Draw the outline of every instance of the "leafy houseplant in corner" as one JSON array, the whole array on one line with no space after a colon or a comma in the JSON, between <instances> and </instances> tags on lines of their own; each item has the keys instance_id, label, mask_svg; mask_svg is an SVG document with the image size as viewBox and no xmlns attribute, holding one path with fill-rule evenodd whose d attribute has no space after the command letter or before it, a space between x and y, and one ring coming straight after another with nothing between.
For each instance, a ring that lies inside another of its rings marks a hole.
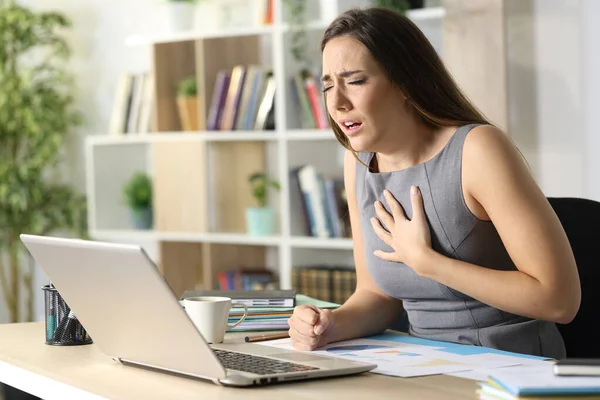
<instances>
[{"instance_id":1,"label":"leafy houseplant in corner","mask_svg":"<svg viewBox=\"0 0 600 400\"><path fill-rule=\"evenodd\" d=\"M280 186L278 182L271 180L263 173L254 173L249 177L249 181L252 191L253 196L256 200L258 206L247 208L246 213L248 234L252 236L259 236L270 235L274 233L275 223L274 210L267 206L267 192L269 188L279 190Z\"/></svg>"},{"instance_id":2,"label":"leafy houseplant in corner","mask_svg":"<svg viewBox=\"0 0 600 400\"><path fill-rule=\"evenodd\" d=\"M197 95L198 91L197 84L197 80L195 76L190 76L180 81L177 88L177 103L179 116L183 131L189 132L190 131L197 131L200 129L199 118L199 99Z\"/></svg>"},{"instance_id":3,"label":"leafy houseplant in corner","mask_svg":"<svg viewBox=\"0 0 600 400\"><path fill-rule=\"evenodd\" d=\"M198 0L167 0L168 11L169 15L169 27L172 32L188 31L194 29L195 6Z\"/></svg>"},{"instance_id":4,"label":"leafy houseplant in corner","mask_svg":"<svg viewBox=\"0 0 600 400\"><path fill-rule=\"evenodd\" d=\"M87 237L86 198L60 179L59 168L65 164L65 148L73 128L81 123L81 116L74 108L74 88L72 77L66 68L70 52L68 44L60 34L71 26L70 21L62 14L54 12L35 12L12 2L0 1L0 100L0 281L3 298L11 322L32 321L34 309L33 283L34 265L19 238L20 233L43 235L55 234L74 234L80 237Z\"/></svg>"},{"instance_id":5,"label":"leafy houseplant in corner","mask_svg":"<svg viewBox=\"0 0 600 400\"><path fill-rule=\"evenodd\" d=\"M152 210L152 183L150 178L145 172L136 172L131 177L123 189L123 193L125 197L126 202L130 209L132 218L132 222L135 229L151 229L153 225Z\"/></svg>"}]
</instances>

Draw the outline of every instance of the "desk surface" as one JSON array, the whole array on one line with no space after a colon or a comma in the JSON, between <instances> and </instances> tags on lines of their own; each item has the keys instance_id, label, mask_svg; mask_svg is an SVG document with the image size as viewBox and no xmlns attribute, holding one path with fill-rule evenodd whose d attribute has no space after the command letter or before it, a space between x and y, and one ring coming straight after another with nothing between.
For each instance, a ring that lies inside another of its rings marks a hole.
<instances>
[{"instance_id":1,"label":"desk surface","mask_svg":"<svg viewBox=\"0 0 600 400\"><path fill-rule=\"evenodd\" d=\"M370 373L347 377L288 383L270 386L238 389L222 387L209 382L165 374L119 364L107 356L94 344L90 345L67 347L49 346L44 343L44 322L34 323L6 324L0 326L0 381L48 400L70 398L85 399L161 399L214 399L227 400L254 399L267 400L271 399L302 400L319 398L342 399L388 398L401 399L476 399L476 385L474 381L442 375L414 378L389 377ZM242 341L243 335L227 335L226 342Z\"/></svg>"}]
</instances>

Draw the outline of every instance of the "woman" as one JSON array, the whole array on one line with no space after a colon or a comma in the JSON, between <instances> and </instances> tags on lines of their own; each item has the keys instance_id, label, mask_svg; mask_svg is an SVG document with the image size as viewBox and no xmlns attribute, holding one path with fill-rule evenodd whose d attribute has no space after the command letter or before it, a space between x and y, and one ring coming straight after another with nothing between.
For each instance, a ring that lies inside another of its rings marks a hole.
<instances>
[{"instance_id":1,"label":"woman","mask_svg":"<svg viewBox=\"0 0 600 400\"><path fill-rule=\"evenodd\" d=\"M520 154L506 135L487 121L459 90L429 42L410 20L387 9L351 10L339 16L326 30L321 46L323 61L323 89L330 122L338 140L346 149L344 175L353 234L357 289L344 305L332 312L308 306L297 307L289 321L291 341L296 349L311 350L327 343L372 335L385 330L406 310L413 336L558 358L565 357L565 346L555 323L569 323L577 313L580 302L580 285L573 253L560 223L532 176Z\"/></svg>"}]
</instances>

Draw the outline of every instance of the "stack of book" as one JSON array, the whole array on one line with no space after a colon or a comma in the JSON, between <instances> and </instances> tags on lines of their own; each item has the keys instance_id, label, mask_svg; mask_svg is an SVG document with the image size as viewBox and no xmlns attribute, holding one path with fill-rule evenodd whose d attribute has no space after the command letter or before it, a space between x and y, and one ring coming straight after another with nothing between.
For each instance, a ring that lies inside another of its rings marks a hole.
<instances>
[{"instance_id":1,"label":"stack of book","mask_svg":"<svg viewBox=\"0 0 600 400\"><path fill-rule=\"evenodd\" d=\"M265 270L245 270L239 267L238 269L226 271L222 271L217 274L217 280L215 283L216 288L222 291L240 291L259 290L261 291L271 286L274 286L275 278L272 272Z\"/></svg>"},{"instance_id":2,"label":"stack of book","mask_svg":"<svg viewBox=\"0 0 600 400\"><path fill-rule=\"evenodd\" d=\"M554 400L563 399L575 399L579 400L600 399L600 377L556 376L553 371L553 363L548 361L547 365L535 366L517 366L494 369L489 375L488 381L480 382L478 393L480 399L493 400L504 399L508 400L517 399L550 399Z\"/></svg>"},{"instance_id":3,"label":"stack of book","mask_svg":"<svg viewBox=\"0 0 600 400\"><path fill-rule=\"evenodd\" d=\"M289 330L288 320L293 314L294 307L249 307L249 313L244 322L229 331L266 331ZM296 306L310 304L322 308L336 309L339 304L319 300L300 294L296 295ZM231 308L229 323L236 322L243 313L243 308Z\"/></svg>"},{"instance_id":4,"label":"stack of book","mask_svg":"<svg viewBox=\"0 0 600 400\"><path fill-rule=\"evenodd\" d=\"M218 71L210 103L207 121L207 130L270 130L275 129L274 122L274 110L275 80L272 70L269 66L253 65L236 65L231 70L225 69Z\"/></svg>"},{"instance_id":5,"label":"stack of book","mask_svg":"<svg viewBox=\"0 0 600 400\"><path fill-rule=\"evenodd\" d=\"M145 133L151 130L152 108L155 102L153 89L154 81L154 75L150 72L128 72L122 74L117 85L114 96L114 101L109 124L109 134L115 135L141 133Z\"/></svg>"},{"instance_id":6,"label":"stack of book","mask_svg":"<svg viewBox=\"0 0 600 400\"><path fill-rule=\"evenodd\" d=\"M330 127L322 95L323 88L320 77L321 75L320 71L312 71L304 69L291 77L291 89L298 112L301 118L300 122L303 129L326 129Z\"/></svg>"},{"instance_id":7,"label":"stack of book","mask_svg":"<svg viewBox=\"0 0 600 400\"><path fill-rule=\"evenodd\" d=\"M308 296L335 303L342 304L353 294L356 286L356 274L355 270L345 266L319 265L310 266L296 267L292 270L292 286L297 292Z\"/></svg>"},{"instance_id":8,"label":"stack of book","mask_svg":"<svg viewBox=\"0 0 600 400\"><path fill-rule=\"evenodd\" d=\"M311 164L307 164L295 168L290 171L290 187L291 195L300 201L304 223L304 230L308 236L327 238L334 237L340 238L351 237L351 231L347 201L343 178L326 177Z\"/></svg>"},{"instance_id":9,"label":"stack of book","mask_svg":"<svg viewBox=\"0 0 600 400\"><path fill-rule=\"evenodd\" d=\"M270 331L289 330L288 320L292 315L295 306L311 304L321 308L326 308L333 309L339 307L339 304L319 300L300 294L296 294L295 290L281 290L219 291L202 290L186 291L182 298L200 296L220 296L232 298L233 302L246 304L248 308L248 315L242 323L229 330L230 332L251 331ZM230 324L237 322L244 312L243 307L235 307L230 310L229 321Z\"/></svg>"}]
</instances>

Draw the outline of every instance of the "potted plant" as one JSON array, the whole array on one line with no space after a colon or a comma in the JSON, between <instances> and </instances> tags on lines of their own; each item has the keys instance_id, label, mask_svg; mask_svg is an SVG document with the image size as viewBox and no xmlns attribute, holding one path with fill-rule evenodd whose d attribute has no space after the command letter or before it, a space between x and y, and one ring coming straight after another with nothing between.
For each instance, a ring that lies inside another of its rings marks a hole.
<instances>
[{"instance_id":1,"label":"potted plant","mask_svg":"<svg viewBox=\"0 0 600 400\"><path fill-rule=\"evenodd\" d=\"M46 235L58 232L63 235L72 233L79 237L87 237L86 198L70 185L55 178L60 166L65 163L65 149L74 127L81 124L81 115L75 109L75 92L72 76L66 68L71 50L69 44L61 34L71 27L70 21L62 14L55 12L36 12L12 2L0 2L0 102L0 286L10 322L33 321L34 299L33 285L34 263L20 241L19 235L23 233Z\"/></svg>"},{"instance_id":2,"label":"potted plant","mask_svg":"<svg viewBox=\"0 0 600 400\"><path fill-rule=\"evenodd\" d=\"M169 13L169 26L171 31L176 32L192 30L194 28L195 6L198 0L167 0Z\"/></svg>"},{"instance_id":3,"label":"potted plant","mask_svg":"<svg viewBox=\"0 0 600 400\"><path fill-rule=\"evenodd\" d=\"M125 200L131 211L132 222L135 229L151 229L153 224L152 211L152 183L150 178L145 172L135 172L131 177L123 189L123 193Z\"/></svg>"},{"instance_id":4,"label":"potted plant","mask_svg":"<svg viewBox=\"0 0 600 400\"><path fill-rule=\"evenodd\" d=\"M199 124L199 105L197 81L195 74L194 76L190 76L180 81L177 88L177 103L179 116L183 131L197 131L200 129Z\"/></svg>"},{"instance_id":5,"label":"potted plant","mask_svg":"<svg viewBox=\"0 0 600 400\"><path fill-rule=\"evenodd\" d=\"M275 226L274 210L267 206L267 194L269 187L278 191L280 187L279 183L268 178L265 173L257 173L250 174L249 181L253 196L257 203L257 207L250 207L246 209L247 228L248 234L252 236L260 236L273 234Z\"/></svg>"}]
</instances>

